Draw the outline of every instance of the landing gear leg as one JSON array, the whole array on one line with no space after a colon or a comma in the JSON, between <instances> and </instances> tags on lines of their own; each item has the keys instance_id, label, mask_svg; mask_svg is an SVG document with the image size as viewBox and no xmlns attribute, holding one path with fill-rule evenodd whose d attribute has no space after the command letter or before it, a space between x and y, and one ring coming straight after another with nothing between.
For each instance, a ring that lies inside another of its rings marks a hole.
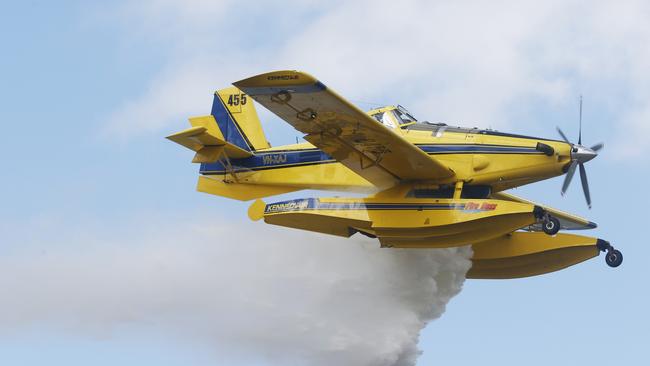
<instances>
[{"instance_id":1,"label":"landing gear leg","mask_svg":"<svg viewBox=\"0 0 650 366\"><path fill-rule=\"evenodd\" d=\"M614 247L608 242L602 239L598 239L597 246L601 251L606 252L605 258L607 265L614 268L619 266L622 264L623 258L622 253L618 250L614 249Z\"/></svg>"}]
</instances>

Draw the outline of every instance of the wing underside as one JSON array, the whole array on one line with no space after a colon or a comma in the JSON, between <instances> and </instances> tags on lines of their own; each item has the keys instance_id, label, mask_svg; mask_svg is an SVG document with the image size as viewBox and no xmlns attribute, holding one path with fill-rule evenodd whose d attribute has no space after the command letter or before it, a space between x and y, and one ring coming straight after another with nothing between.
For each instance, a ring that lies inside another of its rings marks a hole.
<instances>
[{"instance_id":1,"label":"wing underside","mask_svg":"<svg viewBox=\"0 0 650 366\"><path fill-rule=\"evenodd\" d=\"M559 210L546 206L503 192L493 193L492 198L516 202L527 203L539 206L543 208L547 212L554 217L555 217L560 221L561 229L566 230L583 230L597 228L597 224L581 217ZM525 228L525 230L532 231L542 231L541 223L538 223Z\"/></svg>"},{"instance_id":2,"label":"wing underside","mask_svg":"<svg viewBox=\"0 0 650 366\"><path fill-rule=\"evenodd\" d=\"M341 163L379 188L389 188L402 182L415 181L441 182L453 177L454 172L405 139L372 118L311 76L297 71L278 71L252 77L233 84L305 135L305 139Z\"/></svg>"}]
</instances>

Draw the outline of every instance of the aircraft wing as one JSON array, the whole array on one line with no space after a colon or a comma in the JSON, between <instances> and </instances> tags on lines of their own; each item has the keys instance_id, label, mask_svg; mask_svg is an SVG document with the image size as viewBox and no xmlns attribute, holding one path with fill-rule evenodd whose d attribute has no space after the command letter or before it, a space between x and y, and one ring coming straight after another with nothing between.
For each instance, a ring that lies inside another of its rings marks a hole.
<instances>
[{"instance_id":1,"label":"aircraft wing","mask_svg":"<svg viewBox=\"0 0 650 366\"><path fill-rule=\"evenodd\" d=\"M372 118L310 75L296 71L277 71L259 75L233 83L237 87L298 130L306 135L305 139L350 169L381 189L393 186L403 181L430 181L437 182L453 176L454 172L405 139Z\"/></svg>"},{"instance_id":2,"label":"aircraft wing","mask_svg":"<svg viewBox=\"0 0 650 366\"><path fill-rule=\"evenodd\" d=\"M541 207L554 217L555 217L560 221L561 229L568 230L579 230L592 229L597 227L597 224L581 217L552 208L503 192L498 192L491 195L495 199L526 203L536 205ZM526 230L533 231L542 231L541 224L536 224L527 228Z\"/></svg>"}]
</instances>

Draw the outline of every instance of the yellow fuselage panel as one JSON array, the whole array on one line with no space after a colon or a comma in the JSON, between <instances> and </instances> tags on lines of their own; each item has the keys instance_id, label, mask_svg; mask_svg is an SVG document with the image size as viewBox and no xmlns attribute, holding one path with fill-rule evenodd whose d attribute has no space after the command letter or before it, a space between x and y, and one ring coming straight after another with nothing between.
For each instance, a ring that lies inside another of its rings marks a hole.
<instances>
[{"instance_id":1,"label":"yellow fuselage panel","mask_svg":"<svg viewBox=\"0 0 650 366\"><path fill-rule=\"evenodd\" d=\"M516 137L485 135L474 133L445 132L438 137L430 131L400 130L405 138L427 152L432 158L437 160L455 172L455 177L435 184L450 184L460 180L473 185L490 185L495 192L546 179L563 174L563 169L570 161L570 145L563 142ZM309 142L276 147L257 151L260 166L245 166L238 168L238 160L233 161L238 182L252 184L289 186L297 188L368 192L374 191L373 185L333 159L324 158L317 161L289 161L292 155L318 151ZM548 156L534 149L539 141L553 148L554 152L553 156ZM207 171L203 174L228 175L226 170L214 172Z\"/></svg>"},{"instance_id":2,"label":"yellow fuselage panel","mask_svg":"<svg viewBox=\"0 0 650 366\"><path fill-rule=\"evenodd\" d=\"M292 187L300 189L335 190L335 191L369 193L376 191L376 187L341 164L333 161L329 161L316 165L300 166L300 165L283 168L256 170L245 170L239 171L233 174L210 174L215 179L220 179L232 184L244 184L249 185L249 189L255 189L254 185L275 186Z\"/></svg>"},{"instance_id":3,"label":"yellow fuselage panel","mask_svg":"<svg viewBox=\"0 0 650 366\"><path fill-rule=\"evenodd\" d=\"M502 190L545 179L563 174L563 167L570 162L570 145L563 142L530 138L487 135L476 133L443 132L438 138L435 131L399 130L407 140L423 148L435 151L429 154L434 158L450 168L456 173L456 179L477 184L494 186L495 190ZM548 156L535 149L539 141L553 148L554 152L553 156Z\"/></svg>"}]
</instances>

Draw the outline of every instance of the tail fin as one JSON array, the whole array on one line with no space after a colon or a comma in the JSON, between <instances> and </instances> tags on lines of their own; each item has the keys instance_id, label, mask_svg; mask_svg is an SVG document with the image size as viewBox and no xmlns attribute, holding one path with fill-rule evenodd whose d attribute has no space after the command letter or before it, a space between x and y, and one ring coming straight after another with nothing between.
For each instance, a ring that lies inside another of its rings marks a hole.
<instances>
[{"instance_id":1,"label":"tail fin","mask_svg":"<svg viewBox=\"0 0 650 366\"><path fill-rule=\"evenodd\" d=\"M215 91L211 114L212 115L188 118L192 127L167 137L169 139L196 152L193 163L212 163L222 159L224 155L229 158L245 158L253 155L256 150L267 148L271 147L264 134L252 100L245 94L235 87Z\"/></svg>"},{"instance_id":2,"label":"tail fin","mask_svg":"<svg viewBox=\"0 0 650 366\"><path fill-rule=\"evenodd\" d=\"M226 140L244 150L252 151L269 148L270 145L266 138L256 111L252 99L236 87L230 87L228 88L219 90L215 93L211 112Z\"/></svg>"},{"instance_id":3,"label":"tail fin","mask_svg":"<svg viewBox=\"0 0 650 366\"><path fill-rule=\"evenodd\" d=\"M221 164L224 168L230 164L230 160L250 157L254 156L255 151L271 147L266 138L256 111L252 99L235 87L215 91L211 115L188 118L192 128L170 135L167 138L196 152L192 163L214 163ZM240 181L235 173L222 173L224 174L200 175L196 190L207 193L239 200L248 200L300 190L299 188L285 186L256 184L243 177ZM235 179L225 179L228 175Z\"/></svg>"}]
</instances>

